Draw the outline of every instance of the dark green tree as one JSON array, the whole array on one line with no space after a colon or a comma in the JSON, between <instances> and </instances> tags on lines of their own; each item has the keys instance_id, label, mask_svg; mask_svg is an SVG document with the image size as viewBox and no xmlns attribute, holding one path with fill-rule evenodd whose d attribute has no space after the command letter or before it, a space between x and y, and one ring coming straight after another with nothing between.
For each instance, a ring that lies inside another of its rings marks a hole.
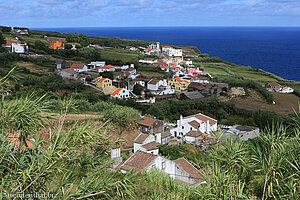
<instances>
[{"instance_id":1,"label":"dark green tree","mask_svg":"<svg viewBox=\"0 0 300 200\"><path fill-rule=\"evenodd\" d=\"M105 78L108 78L112 80L114 79L114 73L110 71L104 71L106 72L101 72L100 75L101 76Z\"/></svg>"},{"instance_id":2,"label":"dark green tree","mask_svg":"<svg viewBox=\"0 0 300 200\"><path fill-rule=\"evenodd\" d=\"M139 84L135 84L137 85L134 85L133 89L133 93L137 95L140 95L144 88Z\"/></svg>"},{"instance_id":3,"label":"dark green tree","mask_svg":"<svg viewBox=\"0 0 300 200\"><path fill-rule=\"evenodd\" d=\"M6 43L5 39L2 34L1 32L0 35L0 45L5 44Z\"/></svg>"},{"instance_id":4,"label":"dark green tree","mask_svg":"<svg viewBox=\"0 0 300 200\"><path fill-rule=\"evenodd\" d=\"M70 44L65 44L65 49L69 49L67 50L72 49L72 45Z\"/></svg>"}]
</instances>

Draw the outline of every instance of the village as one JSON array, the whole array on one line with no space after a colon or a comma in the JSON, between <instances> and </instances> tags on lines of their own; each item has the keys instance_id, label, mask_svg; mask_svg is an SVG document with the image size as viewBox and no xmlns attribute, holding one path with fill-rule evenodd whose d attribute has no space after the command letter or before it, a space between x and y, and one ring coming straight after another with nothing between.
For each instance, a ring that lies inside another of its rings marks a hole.
<instances>
[{"instance_id":1,"label":"village","mask_svg":"<svg viewBox=\"0 0 300 200\"><path fill-rule=\"evenodd\" d=\"M192 60L188 58L186 59L182 49L164 45L162 47L159 41L144 47L139 47L127 46L125 49L129 51L137 51L150 57L139 60L139 66L131 64L116 66L101 60L97 60L87 63L57 58L55 60L55 72L61 76L66 81L82 82L83 84L96 90L98 95L127 100L132 99L137 102L145 105L168 100L180 101L225 96L232 91L229 84L221 81L215 82L211 74L194 65ZM123 149L117 145L111 149L111 160L113 163L111 167L113 171L118 170L122 173L126 173L133 169L138 172L144 171L148 171L155 168L184 183L194 186L205 183L205 175L190 162L183 157L173 160L161 155L160 148L161 145L173 146L179 146L185 144L189 144L203 151L207 151L210 147L228 140L238 140L245 141L257 138L260 134L260 130L258 127L235 124L227 125L218 124L217 120L201 113L184 117L181 115L176 124L153 117L142 116L138 124L139 135L132 141L131 148ZM8 39L3 47L8 48L10 52L32 56L38 56L40 55L29 55L29 48L26 43L22 42L17 37ZM51 42L47 48L54 50L58 50L67 48L75 51L83 47L78 43L72 43L60 40L54 37L44 37ZM293 93L293 89L289 87L284 87L275 82L269 82L262 86L269 91L281 93ZM148 69L158 71L169 75L161 79L145 77L139 72L139 67L145 67ZM96 44L90 44L85 48L107 48L107 47ZM130 157L123 161L122 154L125 152L130 153ZM12 30L18 34L29 34L24 30ZM29 142L29 147L33 144Z\"/></svg>"}]
</instances>

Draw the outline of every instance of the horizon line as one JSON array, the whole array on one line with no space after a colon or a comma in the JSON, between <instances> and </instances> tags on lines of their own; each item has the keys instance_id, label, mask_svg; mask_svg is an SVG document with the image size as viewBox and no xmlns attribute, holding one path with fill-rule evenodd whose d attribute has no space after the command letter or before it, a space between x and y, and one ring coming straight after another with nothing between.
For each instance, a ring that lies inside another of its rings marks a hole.
<instances>
[{"instance_id":1,"label":"horizon line","mask_svg":"<svg viewBox=\"0 0 300 200\"><path fill-rule=\"evenodd\" d=\"M76 27L72 26L67 26L49 27L29 27L29 29L36 29L55 28L175 28L188 27L186 28L193 27L246 27L252 27L269 28L300 28L300 24L299 26L282 26L264 25L233 25L223 26L216 25L212 26L202 25L196 26L190 25L184 26L179 26L173 25L175 26L169 25L171 26L80 26Z\"/></svg>"}]
</instances>

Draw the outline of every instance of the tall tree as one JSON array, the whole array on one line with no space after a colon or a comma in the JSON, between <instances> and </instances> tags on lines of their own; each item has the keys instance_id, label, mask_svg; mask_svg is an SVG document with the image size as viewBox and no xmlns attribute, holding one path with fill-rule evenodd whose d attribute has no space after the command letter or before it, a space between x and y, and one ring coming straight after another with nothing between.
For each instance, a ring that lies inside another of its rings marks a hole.
<instances>
[{"instance_id":1,"label":"tall tree","mask_svg":"<svg viewBox=\"0 0 300 200\"><path fill-rule=\"evenodd\" d=\"M2 34L1 32L0 35L0 45L5 44L6 43L5 39Z\"/></svg>"}]
</instances>

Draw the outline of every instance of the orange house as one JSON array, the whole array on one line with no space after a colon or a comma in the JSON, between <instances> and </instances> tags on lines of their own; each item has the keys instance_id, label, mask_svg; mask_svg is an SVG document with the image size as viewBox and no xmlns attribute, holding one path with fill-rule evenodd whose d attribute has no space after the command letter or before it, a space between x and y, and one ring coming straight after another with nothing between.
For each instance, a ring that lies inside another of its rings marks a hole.
<instances>
[{"instance_id":1,"label":"orange house","mask_svg":"<svg viewBox=\"0 0 300 200\"><path fill-rule=\"evenodd\" d=\"M55 50L60 49L64 49L64 45L61 40L57 41L52 41L50 44L49 48Z\"/></svg>"}]
</instances>

